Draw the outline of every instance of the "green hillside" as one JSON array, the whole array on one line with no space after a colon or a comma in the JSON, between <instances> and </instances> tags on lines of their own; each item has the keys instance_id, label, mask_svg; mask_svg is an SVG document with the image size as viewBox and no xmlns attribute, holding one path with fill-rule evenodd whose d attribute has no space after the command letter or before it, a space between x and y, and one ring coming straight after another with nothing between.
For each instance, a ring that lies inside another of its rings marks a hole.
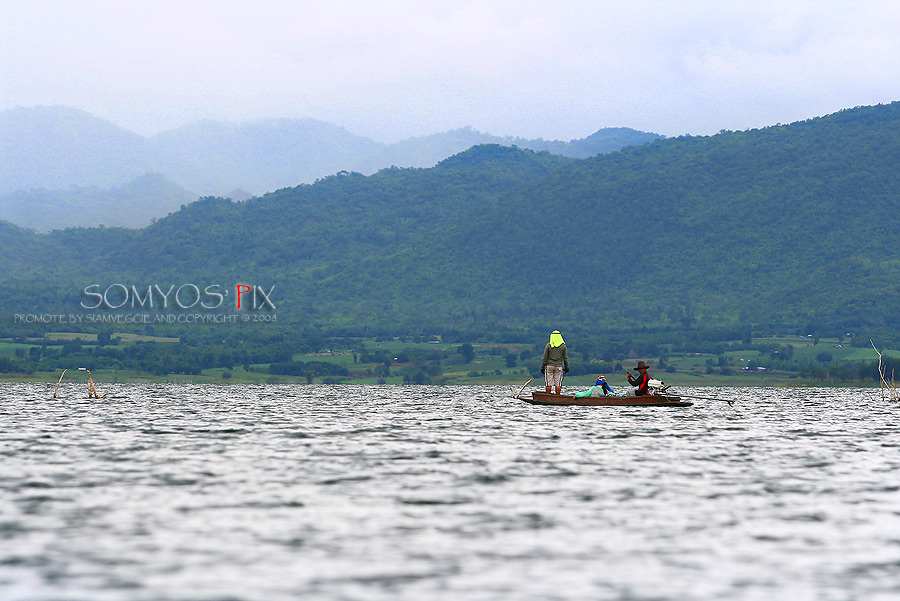
<instances>
[{"instance_id":1,"label":"green hillside","mask_svg":"<svg viewBox=\"0 0 900 601\"><path fill-rule=\"evenodd\" d=\"M475 147L427 169L387 169L370 176L343 172L312 184L288 188L240 204L212 197L193 203L141 230L72 229L39 236L8 226L0 227L0 244L9 268L0 277L0 299L9 325L12 313L77 310L86 284L257 284L273 288L278 320L266 327L286 332L317 331L350 335L376 332L412 333L460 330L498 333L559 327L582 332L689 332L700 329L841 334L874 332L893 337L900 329L900 248L898 244L900 184L894 173L900 161L900 103L854 109L800 123L706 137L681 137L582 160L493 145Z\"/></svg>"},{"instance_id":2,"label":"green hillside","mask_svg":"<svg viewBox=\"0 0 900 601\"><path fill-rule=\"evenodd\" d=\"M443 249L450 253L462 240L477 239L490 231L490 242L465 259L483 268L468 275L487 288L499 273L525 291L529 287L536 292L526 297L531 319L553 314L575 325L589 323L630 327L746 324L771 328L900 330L900 244L900 183L895 175L900 159L900 102L892 105L856 109L796 124L702 138L685 137L584 160L506 198L481 215L477 227L464 223ZM513 304L516 296L504 295Z\"/></svg>"},{"instance_id":3,"label":"green hillside","mask_svg":"<svg viewBox=\"0 0 900 601\"><path fill-rule=\"evenodd\" d=\"M353 325L357 310L382 327L412 327L432 317L422 312L400 323L370 305L384 302L385 296L405 289L404 274L395 273L391 257L410 245L443 235L450 224L465 221L505 193L541 178L574 159L498 146L481 146L448 159L431 169L387 169L368 177L345 171L311 185L282 190L241 204L218 198L204 198L140 231L115 228L71 228L41 236L31 234L8 224L0 231L0 248L13 249L6 295L11 312L68 311L79 310L80 291L91 283L159 284L163 287L191 282L226 285L246 281L277 287L280 323L303 323L309 326ZM344 282L349 292L364 280L374 282L368 298L353 298L340 292L342 274L361 268L364 272L359 282Z\"/></svg>"}]
</instances>

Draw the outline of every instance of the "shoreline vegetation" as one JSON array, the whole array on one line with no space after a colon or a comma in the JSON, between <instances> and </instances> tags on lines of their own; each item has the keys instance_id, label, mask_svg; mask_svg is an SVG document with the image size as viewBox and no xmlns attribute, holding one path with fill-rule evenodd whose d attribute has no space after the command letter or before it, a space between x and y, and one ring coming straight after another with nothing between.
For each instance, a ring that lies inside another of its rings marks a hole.
<instances>
[{"instance_id":1,"label":"shoreline vegetation","mask_svg":"<svg viewBox=\"0 0 900 601\"><path fill-rule=\"evenodd\" d=\"M77 367L89 368L97 385L113 383L308 384L345 384L520 385L530 378L540 380L540 349L544 343L535 344L491 342L465 343L403 338L341 339L317 339L310 350L295 352L267 343L268 353L248 348L228 353L227 347L188 344L178 338L119 333L101 334L54 332L40 338L0 339L0 382L30 382L56 384L64 368L70 370L62 383L87 383L87 375ZM869 341L865 341L799 336L757 338L714 345L699 345L694 351L667 345L618 344L594 353L591 344L570 346L570 372L564 380L564 388L589 388L599 374L604 374L617 392L627 386L624 372L642 360L651 365L651 375L673 386L809 387L880 387L879 365L884 365L889 381L900 364L900 351L883 348L881 358Z\"/></svg>"}]
</instances>

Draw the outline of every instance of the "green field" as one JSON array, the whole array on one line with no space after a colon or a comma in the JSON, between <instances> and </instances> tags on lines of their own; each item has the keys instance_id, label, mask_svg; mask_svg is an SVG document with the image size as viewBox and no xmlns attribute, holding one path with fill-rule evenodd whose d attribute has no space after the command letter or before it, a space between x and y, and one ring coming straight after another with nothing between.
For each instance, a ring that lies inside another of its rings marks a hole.
<instances>
[{"instance_id":1,"label":"green field","mask_svg":"<svg viewBox=\"0 0 900 601\"><path fill-rule=\"evenodd\" d=\"M533 377L533 386L542 386L542 379L535 369L540 360L532 345L492 343L472 344L472 358L466 362L459 359L459 344L411 342L394 339L389 341L366 340L355 350L343 349L292 355L293 362L317 362L339 366L347 370L347 375L319 375L297 376L272 374L268 363L255 363L205 369L196 374L176 374L158 375L136 369L94 369L93 376L97 383L134 381L209 383L306 383L401 384L412 382L411 375L427 368L422 360L403 362L406 357L440 356L426 382L436 384L483 384L520 386ZM663 353L666 369L659 368L660 357L620 357L609 363L594 359L588 362L580 361L582 374L566 376L564 387L589 387L602 371L614 389L627 386L624 371L611 366L631 368L639 359L651 364L651 375L671 385L681 386L728 385L732 386L877 385L875 381L802 379L796 370L776 369L770 366L771 355L757 350L741 349L717 354L698 352ZM849 365L877 361L877 355L871 347L852 347L835 339L814 340L796 337L753 339L754 344L791 346L794 361L827 365ZM0 340L0 357L21 357L40 344L29 339L24 341ZM121 348L141 342L177 344L179 339L119 334L114 334L112 346ZM2 381L37 381L56 382L62 369L51 371L37 371L31 374L11 373L0 374ZM86 344L97 341L88 334L50 334L43 343L80 340ZM86 381L86 375L76 361L67 368L66 381ZM517 359L512 367L507 364L507 354L518 356L524 351L532 355L523 361ZM383 360L362 361L366 356L387 358L391 366L385 366ZM577 362L580 355L577 348L570 348L570 359ZM900 351L885 351L885 357L900 357Z\"/></svg>"}]
</instances>

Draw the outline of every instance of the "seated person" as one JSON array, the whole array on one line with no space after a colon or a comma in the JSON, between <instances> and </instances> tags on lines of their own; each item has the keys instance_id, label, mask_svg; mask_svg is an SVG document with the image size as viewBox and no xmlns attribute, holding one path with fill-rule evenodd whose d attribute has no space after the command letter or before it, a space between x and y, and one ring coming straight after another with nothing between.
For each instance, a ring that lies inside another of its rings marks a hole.
<instances>
[{"instance_id":1,"label":"seated person","mask_svg":"<svg viewBox=\"0 0 900 601\"><path fill-rule=\"evenodd\" d=\"M626 373L629 384L635 386L634 395L637 396L644 396L649 394L649 383L651 378L648 373L648 367L644 361L640 361L635 369L638 371L638 376L633 376L628 370Z\"/></svg>"},{"instance_id":2,"label":"seated person","mask_svg":"<svg viewBox=\"0 0 900 601\"><path fill-rule=\"evenodd\" d=\"M597 380L594 386L586 391L576 393L575 396L579 398L586 397L613 396L617 396L606 381L605 376L600 375Z\"/></svg>"}]
</instances>

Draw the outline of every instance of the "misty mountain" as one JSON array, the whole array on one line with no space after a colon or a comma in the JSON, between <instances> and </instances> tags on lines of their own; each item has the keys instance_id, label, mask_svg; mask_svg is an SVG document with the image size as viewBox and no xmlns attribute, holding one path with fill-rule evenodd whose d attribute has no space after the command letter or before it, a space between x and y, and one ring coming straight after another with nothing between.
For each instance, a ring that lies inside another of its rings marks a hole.
<instances>
[{"instance_id":1,"label":"misty mountain","mask_svg":"<svg viewBox=\"0 0 900 601\"><path fill-rule=\"evenodd\" d=\"M388 144L357 136L338 126L310 119L278 119L236 124L204 120L146 138L77 109L62 107L17 108L0 112L0 195L33 188L56 190L74 186L108 188L121 185L147 172L159 173L181 187L205 195L223 195L238 187L256 195L305 183L345 170L371 174L384 167L427 167L475 145L489 143L511 145L578 158L653 141L660 136L623 128L602 130L582 140L563 142L499 137L465 128Z\"/></svg>"},{"instance_id":2,"label":"misty mountain","mask_svg":"<svg viewBox=\"0 0 900 601\"><path fill-rule=\"evenodd\" d=\"M196 200L198 196L173 183L158 173L147 173L123 185L105 189L94 186L69 188L61 190L31 189L18 191L0 196L0 219L40 232L69 227L93 227L97 226L139 228L149 225L153 220ZM234 191L233 198L243 200L247 196L239 197L240 191Z\"/></svg>"},{"instance_id":3,"label":"misty mountain","mask_svg":"<svg viewBox=\"0 0 900 601\"><path fill-rule=\"evenodd\" d=\"M353 170L366 174L388 165L411 167L430 167L444 159L477 145L492 144L512 146L537 152L546 151L556 155L572 158L586 158L598 154L616 151L629 146L639 146L663 138L657 134L648 133L626 128L604 128L585 138L568 142L514 137L502 137L480 132L470 127L466 127L427 136L416 137L383 147L375 154L354 164Z\"/></svg>"},{"instance_id":4,"label":"misty mountain","mask_svg":"<svg viewBox=\"0 0 900 601\"><path fill-rule=\"evenodd\" d=\"M256 194L313 181L342 170L353 169L361 157L378 153L385 145L352 134L341 127L310 119L279 119L240 124L205 121L166 131L149 138L148 145L157 162L154 167L174 181L190 189L199 190L206 194L222 195L228 190L239 187ZM376 165L375 170L389 165Z\"/></svg>"},{"instance_id":5,"label":"misty mountain","mask_svg":"<svg viewBox=\"0 0 900 601\"><path fill-rule=\"evenodd\" d=\"M78 109L54 106L50 107L20 108L0 111L0 194L36 188L51 190L68 188L72 186L94 186L106 188L122 184L152 170L152 154L145 138Z\"/></svg>"}]
</instances>

